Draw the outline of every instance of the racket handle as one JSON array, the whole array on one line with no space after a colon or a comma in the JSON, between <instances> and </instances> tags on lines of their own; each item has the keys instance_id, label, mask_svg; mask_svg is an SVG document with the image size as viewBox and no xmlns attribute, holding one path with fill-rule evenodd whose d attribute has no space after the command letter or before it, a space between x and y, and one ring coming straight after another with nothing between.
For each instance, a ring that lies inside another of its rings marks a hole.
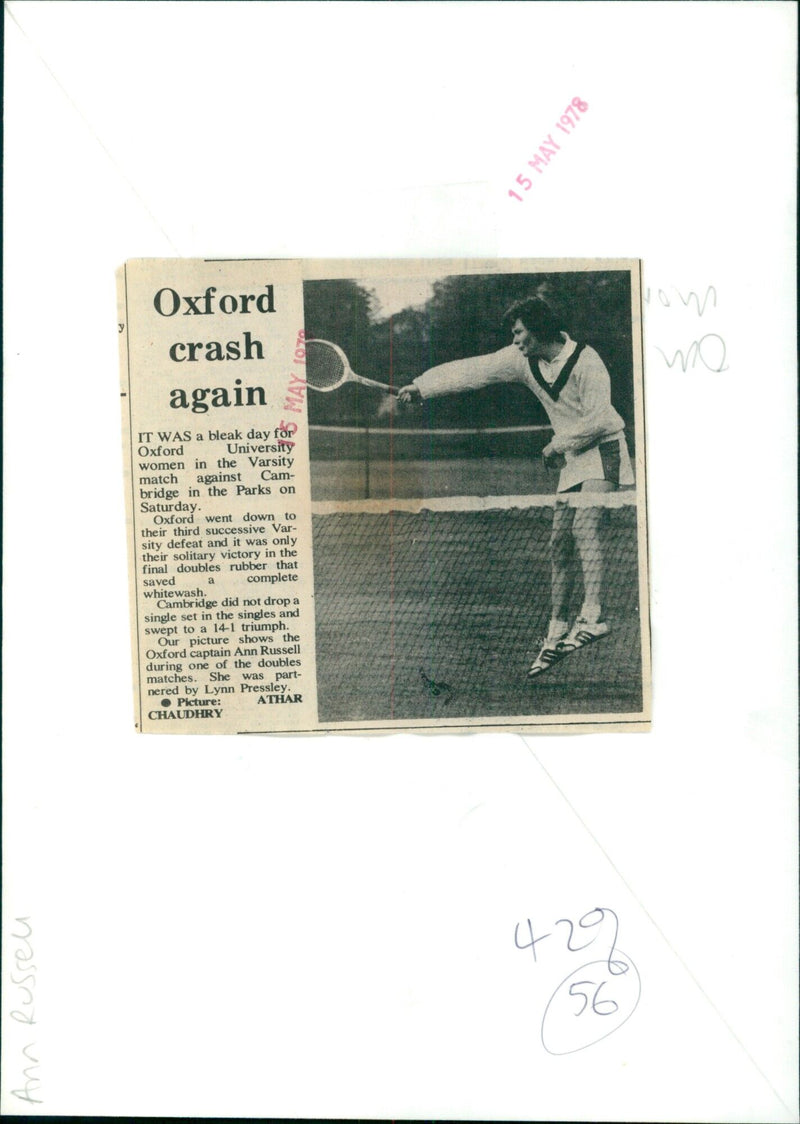
<instances>
[{"instance_id":1,"label":"racket handle","mask_svg":"<svg viewBox=\"0 0 800 1124\"><path fill-rule=\"evenodd\" d=\"M398 389L371 379L358 375L353 376L357 382L380 389L395 396L399 393Z\"/></svg>"}]
</instances>

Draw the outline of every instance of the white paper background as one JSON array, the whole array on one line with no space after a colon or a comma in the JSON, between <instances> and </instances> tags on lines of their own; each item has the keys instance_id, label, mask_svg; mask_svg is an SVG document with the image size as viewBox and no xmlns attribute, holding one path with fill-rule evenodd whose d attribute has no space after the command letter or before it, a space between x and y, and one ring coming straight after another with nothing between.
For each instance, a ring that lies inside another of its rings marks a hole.
<instances>
[{"instance_id":1,"label":"white paper background","mask_svg":"<svg viewBox=\"0 0 800 1124\"><path fill-rule=\"evenodd\" d=\"M6 23L5 939L7 960L14 917L30 916L35 950L39 1113L753 1121L796 1120L795 496L795 6L783 3L396 3L10 3ZM283 740L137 736L133 734L113 271L126 257L173 256L642 256L652 297L647 316L646 388L652 581L654 728L650 735ZM539 1041L544 975L512 942L516 921L578 917L599 903L620 914L620 943L642 973L642 1002L628 1024L602 1043L566 1058L546 1055ZM573 95L590 103L585 118L520 204L507 191ZM5 977L3 1109L29 1111L18 1099L23 1036ZM663 359L710 331L725 338L728 371L670 368ZM717 289L702 319L674 294Z\"/></svg>"}]
</instances>

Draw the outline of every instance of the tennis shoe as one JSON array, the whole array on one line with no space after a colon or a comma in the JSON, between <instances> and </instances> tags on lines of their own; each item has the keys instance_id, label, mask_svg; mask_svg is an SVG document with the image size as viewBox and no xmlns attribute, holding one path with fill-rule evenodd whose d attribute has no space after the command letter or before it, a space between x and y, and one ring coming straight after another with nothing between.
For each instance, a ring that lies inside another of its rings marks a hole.
<instances>
[{"instance_id":1,"label":"tennis shoe","mask_svg":"<svg viewBox=\"0 0 800 1124\"><path fill-rule=\"evenodd\" d=\"M557 638L549 637L543 641L539 653L528 670L527 677L529 681L536 678L564 657L568 652L560 652L560 646L563 641Z\"/></svg>"},{"instance_id":2,"label":"tennis shoe","mask_svg":"<svg viewBox=\"0 0 800 1124\"><path fill-rule=\"evenodd\" d=\"M559 658L567 655L594 642L609 634L611 626L606 622L590 622L584 618L577 618L567 637L558 643Z\"/></svg>"}]
</instances>

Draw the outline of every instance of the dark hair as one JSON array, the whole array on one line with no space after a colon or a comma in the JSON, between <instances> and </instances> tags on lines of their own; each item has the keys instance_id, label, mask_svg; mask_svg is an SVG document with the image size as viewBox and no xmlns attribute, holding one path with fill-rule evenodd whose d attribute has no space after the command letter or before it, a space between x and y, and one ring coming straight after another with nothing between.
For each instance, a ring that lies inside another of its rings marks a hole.
<instances>
[{"instance_id":1,"label":"dark hair","mask_svg":"<svg viewBox=\"0 0 800 1124\"><path fill-rule=\"evenodd\" d=\"M561 339L560 332L566 330L560 315L543 298L534 297L515 301L504 314L503 321L508 327L512 327L517 319L543 343L557 342Z\"/></svg>"}]
</instances>

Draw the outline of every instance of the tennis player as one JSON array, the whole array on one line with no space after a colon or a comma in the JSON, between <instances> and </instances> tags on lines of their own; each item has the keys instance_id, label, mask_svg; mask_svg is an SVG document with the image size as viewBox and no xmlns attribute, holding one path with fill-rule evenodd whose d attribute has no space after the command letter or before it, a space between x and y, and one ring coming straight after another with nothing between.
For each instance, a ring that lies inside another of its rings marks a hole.
<instances>
[{"instance_id":1,"label":"tennis player","mask_svg":"<svg viewBox=\"0 0 800 1124\"><path fill-rule=\"evenodd\" d=\"M485 387L493 383L516 382L524 384L543 404L553 428L553 438L542 451L547 465L560 469L550 546L552 611L546 638L527 674L534 679L567 655L609 634L610 626L603 616L601 597L605 570L600 530L601 506L569 506L568 493L606 493L635 482L624 434L624 422L611 403L609 373L595 349L570 338L559 315L540 297L515 302L503 317L514 338L511 345L487 355L450 362L431 368L399 391L399 402L408 406L428 398ZM568 614L572 585L572 561L577 550L583 577L583 605L571 626Z\"/></svg>"}]
</instances>

